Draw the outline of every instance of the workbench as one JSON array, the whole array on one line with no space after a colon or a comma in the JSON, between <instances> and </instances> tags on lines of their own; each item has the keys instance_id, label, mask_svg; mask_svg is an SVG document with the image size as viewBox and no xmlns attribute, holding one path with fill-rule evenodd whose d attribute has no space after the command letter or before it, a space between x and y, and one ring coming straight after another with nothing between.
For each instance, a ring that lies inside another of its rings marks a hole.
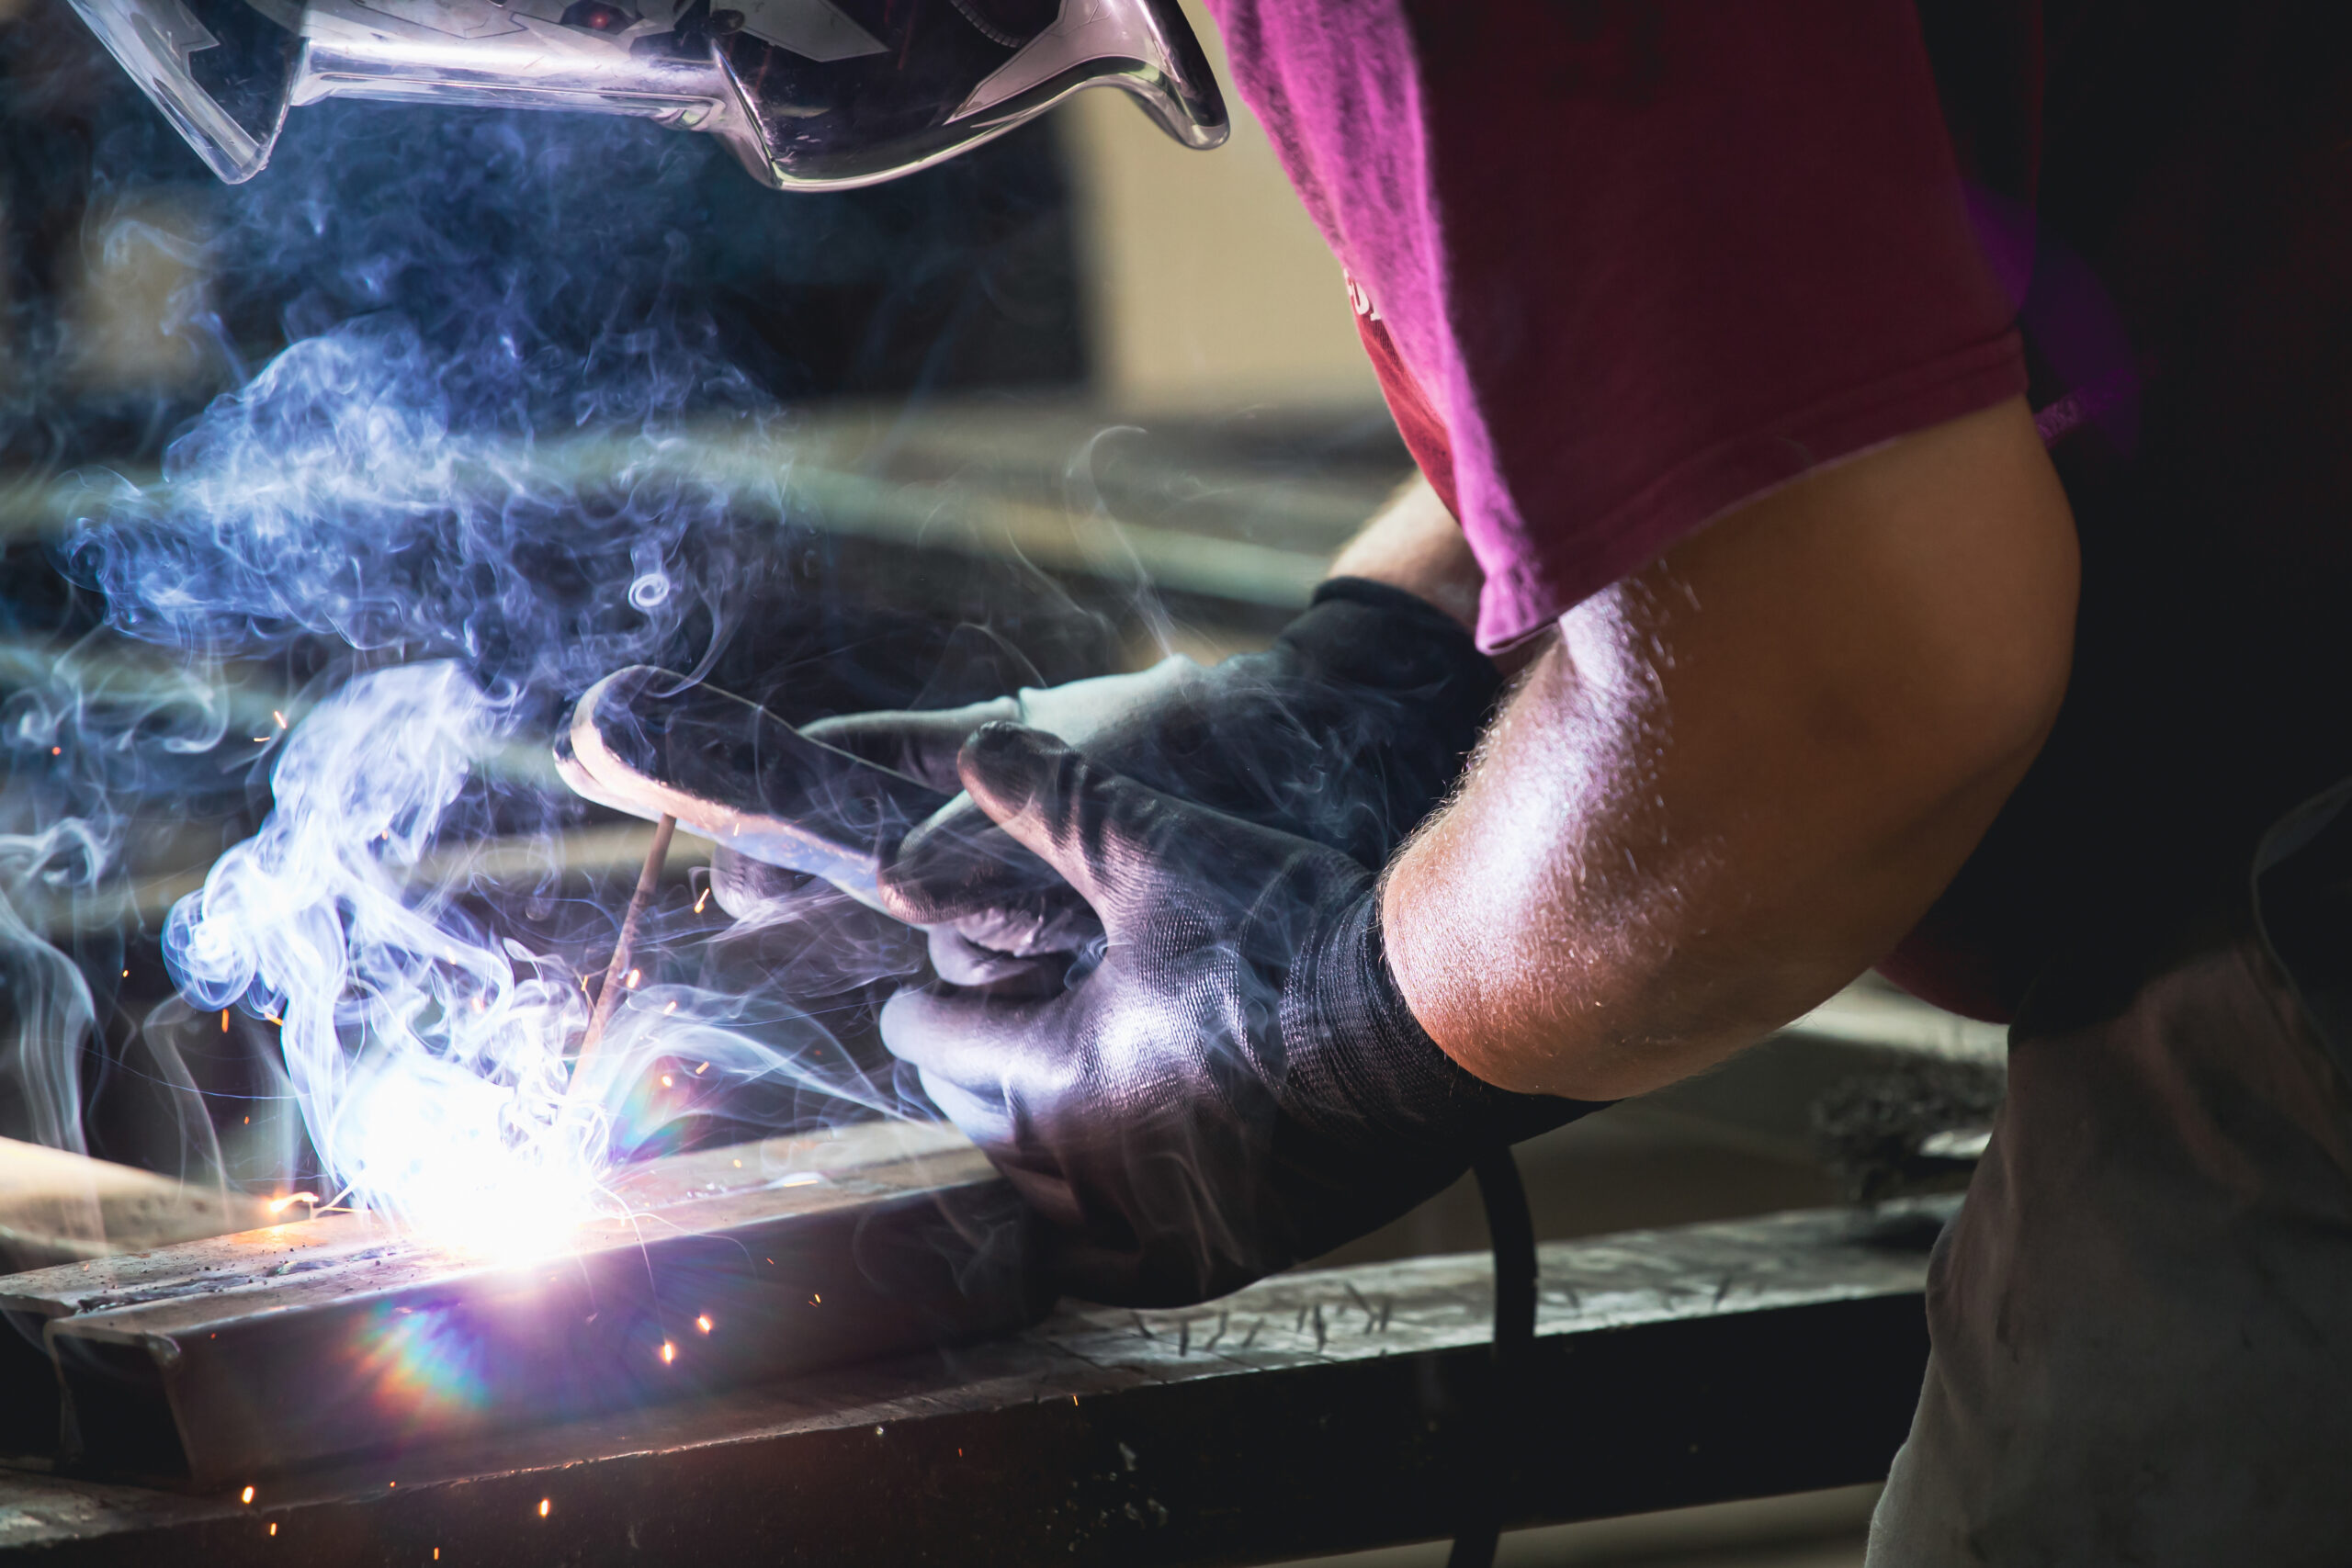
<instances>
[{"instance_id":1,"label":"workbench","mask_svg":"<svg viewBox=\"0 0 2352 1568\"><path fill-rule=\"evenodd\" d=\"M1505 1416L1487 1405L1491 1273L1485 1255L1455 1255L1285 1274L1201 1308L1140 1313L1067 1303L1030 1331L978 1345L850 1367L686 1404L606 1415L387 1461L198 1495L18 1470L0 1470L0 1555L11 1562L201 1566L288 1557L340 1564L824 1564L1240 1563L1441 1537L1453 1531L1465 1466L1489 1464L1511 1525L1573 1521L1879 1479L1906 1429L1927 1349L1921 1302L1928 1247L1956 1199L1794 1213L1544 1246L1537 1343ZM1507 1444L1480 1443L1494 1419L1510 1423Z\"/></svg>"}]
</instances>

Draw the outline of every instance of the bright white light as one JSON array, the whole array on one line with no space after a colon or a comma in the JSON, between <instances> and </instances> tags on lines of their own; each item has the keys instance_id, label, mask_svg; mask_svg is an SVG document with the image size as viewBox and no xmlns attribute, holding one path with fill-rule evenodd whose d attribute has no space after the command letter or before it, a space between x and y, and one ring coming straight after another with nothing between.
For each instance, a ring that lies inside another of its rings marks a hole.
<instances>
[{"instance_id":1,"label":"bright white light","mask_svg":"<svg viewBox=\"0 0 2352 1568\"><path fill-rule=\"evenodd\" d=\"M349 1093L337 1122L350 1133L342 1143L345 1178L375 1206L438 1241L503 1259L527 1260L564 1250L576 1228L593 1218L603 1165L605 1121L595 1108L554 1100L529 1108L514 1090L430 1056L404 1055L389 1059Z\"/></svg>"}]
</instances>

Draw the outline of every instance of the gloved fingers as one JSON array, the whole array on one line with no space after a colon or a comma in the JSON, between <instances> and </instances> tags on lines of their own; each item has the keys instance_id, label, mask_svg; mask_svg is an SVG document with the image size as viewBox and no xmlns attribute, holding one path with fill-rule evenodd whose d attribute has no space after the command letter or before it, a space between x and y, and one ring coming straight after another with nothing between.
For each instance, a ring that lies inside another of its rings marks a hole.
<instances>
[{"instance_id":1,"label":"gloved fingers","mask_svg":"<svg viewBox=\"0 0 2352 1568\"><path fill-rule=\"evenodd\" d=\"M1020 691L1018 714L993 716L1041 729L1080 750L1095 746L1104 732L1163 712L1188 687L1200 685L1205 671L1189 657L1177 653L1142 671L1085 678L1049 687L1024 687Z\"/></svg>"},{"instance_id":2,"label":"gloved fingers","mask_svg":"<svg viewBox=\"0 0 2352 1568\"><path fill-rule=\"evenodd\" d=\"M915 1074L927 1098L962 1133L983 1151L1009 1147L1016 1132L1011 1111L1002 1095L989 1088L972 1089L944 1076L918 1067Z\"/></svg>"},{"instance_id":3,"label":"gloved fingers","mask_svg":"<svg viewBox=\"0 0 2352 1568\"><path fill-rule=\"evenodd\" d=\"M1133 936L1137 925L1159 912L1166 882L1161 863L1194 816L1212 817L1091 761L1043 732L998 722L983 728L967 743L960 762L961 775L975 802L1010 835L1046 863L1090 905L1114 942Z\"/></svg>"},{"instance_id":4,"label":"gloved fingers","mask_svg":"<svg viewBox=\"0 0 2352 1568\"><path fill-rule=\"evenodd\" d=\"M960 793L956 760L964 742L978 727L992 720L1017 720L1023 712L1018 698L1007 696L955 708L937 710L882 710L820 719L801 728L804 736L948 793Z\"/></svg>"},{"instance_id":5,"label":"gloved fingers","mask_svg":"<svg viewBox=\"0 0 2352 1568\"><path fill-rule=\"evenodd\" d=\"M927 1090L963 1126L964 1122L939 1095L942 1087L951 1089L967 1107L1001 1105L1009 1130L1019 1103L1060 1104L1069 1089L1061 1080L1065 1055L1056 1048L1067 1032L1070 992L1044 999L1004 998L984 992L902 989L887 1001L878 1019L883 1043L892 1055L918 1069ZM995 1141L1009 1144L1015 1133L1008 1130Z\"/></svg>"},{"instance_id":6,"label":"gloved fingers","mask_svg":"<svg viewBox=\"0 0 2352 1568\"><path fill-rule=\"evenodd\" d=\"M906 836L876 878L884 906L897 918L925 928L951 925L979 945L1018 954L1075 950L1100 934L1100 923L1082 899L1056 871L991 821L967 795L961 794Z\"/></svg>"},{"instance_id":7,"label":"gloved fingers","mask_svg":"<svg viewBox=\"0 0 2352 1568\"><path fill-rule=\"evenodd\" d=\"M983 989L1000 997L1051 997L1063 989L1073 955L1069 951L1048 951L1023 953L977 941L954 927L939 926L926 931L929 957L939 979L966 989Z\"/></svg>"},{"instance_id":8,"label":"gloved fingers","mask_svg":"<svg viewBox=\"0 0 2352 1568\"><path fill-rule=\"evenodd\" d=\"M1054 956L1064 960L1102 941L1102 927L1091 909L1073 892L1063 886L1055 899L1035 901L1017 906L991 907L963 914L926 929L950 931L975 948L1022 960Z\"/></svg>"}]
</instances>

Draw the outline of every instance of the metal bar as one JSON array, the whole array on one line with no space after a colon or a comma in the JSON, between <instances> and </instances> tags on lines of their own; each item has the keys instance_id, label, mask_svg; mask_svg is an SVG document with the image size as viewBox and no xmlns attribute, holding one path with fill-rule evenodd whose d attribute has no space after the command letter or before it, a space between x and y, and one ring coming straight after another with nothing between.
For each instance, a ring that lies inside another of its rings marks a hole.
<instances>
[{"instance_id":1,"label":"metal bar","mask_svg":"<svg viewBox=\"0 0 2352 1568\"><path fill-rule=\"evenodd\" d=\"M599 1043L616 1004L628 976L638 929L658 886L678 822L673 815L660 816L653 831L652 840L617 934L603 984L580 1042L574 1071L584 1068Z\"/></svg>"},{"instance_id":2,"label":"metal bar","mask_svg":"<svg viewBox=\"0 0 2352 1568\"><path fill-rule=\"evenodd\" d=\"M1484 1258L1453 1257L1286 1275L1186 1313L1066 1307L1027 1333L956 1351L912 1355L679 1405L619 1412L408 1458L261 1485L249 1506L232 1488L194 1497L0 1472L0 1548L58 1565L243 1563L266 1548L351 1565L486 1562L898 1565L1158 1564L1253 1562L1435 1538L1450 1531L1492 1306ZM1522 1390L1536 1418L1498 1479L1511 1525L1561 1522L1875 1480L1905 1435L1926 1354L1923 1245L1952 1206L1931 1201L1878 1212L1817 1211L1544 1247L1538 1336Z\"/></svg>"},{"instance_id":3,"label":"metal bar","mask_svg":"<svg viewBox=\"0 0 2352 1568\"><path fill-rule=\"evenodd\" d=\"M65 1394L60 1461L87 1471L217 1487L360 1452L391 1455L459 1438L622 1405L645 1405L905 1349L1020 1327L1048 1305L1033 1282L1026 1213L982 1156L951 1130L872 1122L831 1135L696 1152L637 1167L616 1189L629 1217L589 1224L545 1258L483 1257L401 1234L368 1215L337 1215L0 1280L0 1312L38 1322Z\"/></svg>"}]
</instances>

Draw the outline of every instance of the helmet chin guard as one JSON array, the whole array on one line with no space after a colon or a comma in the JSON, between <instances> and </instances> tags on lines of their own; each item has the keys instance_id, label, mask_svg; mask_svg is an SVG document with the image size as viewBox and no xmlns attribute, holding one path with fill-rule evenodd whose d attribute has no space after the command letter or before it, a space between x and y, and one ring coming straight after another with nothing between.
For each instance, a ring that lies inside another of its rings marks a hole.
<instances>
[{"instance_id":1,"label":"helmet chin guard","mask_svg":"<svg viewBox=\"0 0 2352 1568\"><path fill-rule=\"evenodd\" d=\"M1218 86L1175 0L736 0L716 7L711 0L71 0L76 11L221 180L240 184L265 168L291 110L332 96L597 112L642 118L720 137L757 179L776 189L842 188L877 183L933 164L1033 118L1077 89L1102 84L1127 90L1171 137L1196 149L1220 145L1228 129Z\"/></svg>"}]
</instances>

